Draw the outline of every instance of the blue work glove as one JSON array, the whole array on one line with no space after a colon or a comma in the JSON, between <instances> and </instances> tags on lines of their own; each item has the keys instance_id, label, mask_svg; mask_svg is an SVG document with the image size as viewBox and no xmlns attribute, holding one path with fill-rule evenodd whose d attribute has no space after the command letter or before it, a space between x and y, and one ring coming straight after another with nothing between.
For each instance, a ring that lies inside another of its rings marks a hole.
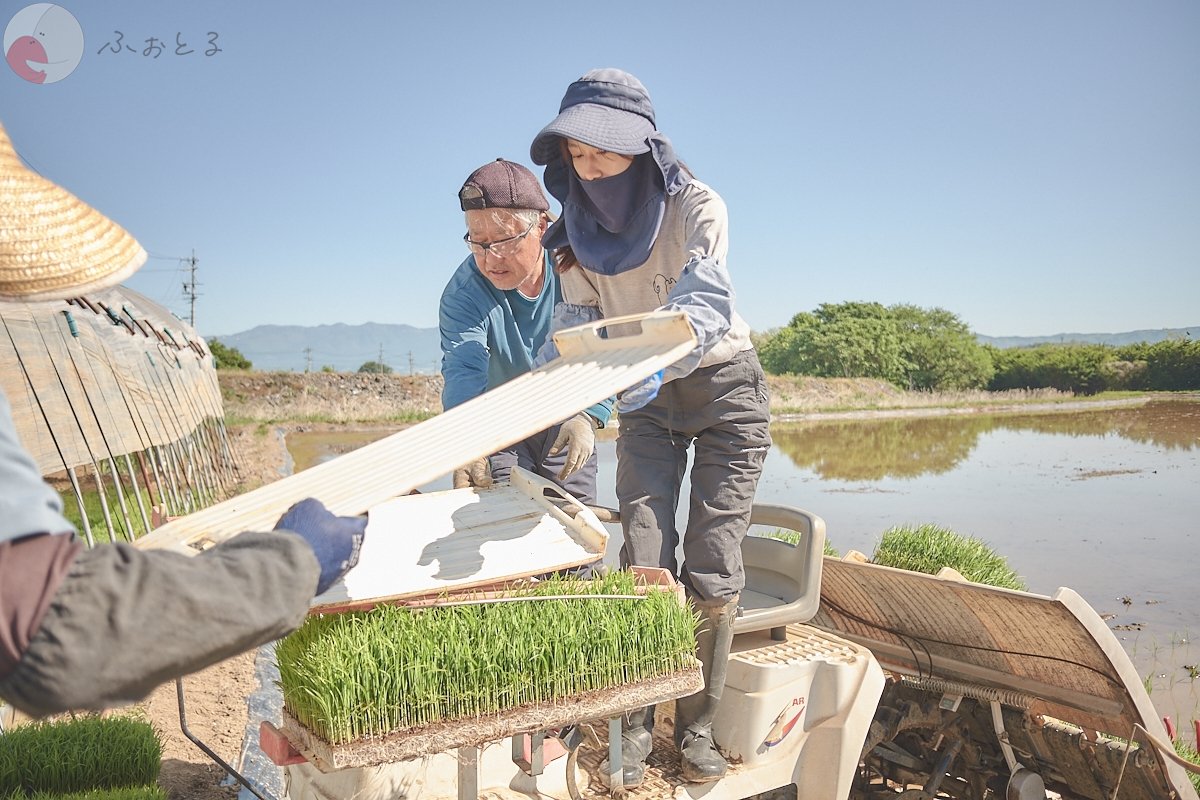
<instances>
[{"instance_id":1,"label":"blue work glove","mask_svg":"<svg viewBox=\"0 0 1200 800\"><path fill-rule=\"evenodd\" d=\"M662 384L664 371L660 370L620 394L616 402L616 409L619 414L640 409L656 398Z\"/></svg>"},{"instance_id":2,"label":"blue work glove","mask_svg":"<svg viewBox=\"0 0 1200 800\"><path fill-rule=\"evenodd\" d=\"M320 576L315 595L321 595L357 564L367 524L367 517L341 517L331 514L319 500L308 498L295 504L284 513L275 526L275 530L289 530L304 538L312 549L320 565Z\"/></svg>"}]
</instances>

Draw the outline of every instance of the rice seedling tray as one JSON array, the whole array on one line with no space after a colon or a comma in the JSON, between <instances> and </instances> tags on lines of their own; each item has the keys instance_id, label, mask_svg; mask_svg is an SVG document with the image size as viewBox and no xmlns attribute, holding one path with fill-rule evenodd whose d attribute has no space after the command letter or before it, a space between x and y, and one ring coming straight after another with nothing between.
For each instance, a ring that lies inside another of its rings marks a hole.
<instances>
[{"instance_id":1,"label":"rice seedling tray","mask_svg":"<svg viewBox=\"0 0 1200 800\"><path fill-rule=\"evenodd\" d=\"M699 660L689 669L644 681L577 695L555 703L514 708L496 715L448 721L337 745L324 741L283 709L280 730L296 750L321 771L326 772L398 762L468 746L477 746L514 736L592 720L607 720L636 709L690 695L703 689L703 677Z\"/></svg>"},{"instance_id":2,"label":"rice seedling tray","mask_svg":"<svg viewBox=\"0 0 1200 800\"><path fill-rule=\"evenodd\" d=\"M525 578L503 585L389 603L370 612L316 617L277 647L285 700L279 733L303 756L324 772L396 762L588 720L610 719L631 710L692 694L704 688L700 663L692 654L695 619L680 585L666 569L637 567L584 580L573 576L534 581ZM358 637L376 625L376 640L395 643L429 639L427 624L448 625L447 618L424 618L424 612L466 612L467 627L443 627L433 646L417 646L399 659L393 643L374 649ZM421 698L441 710L388 718L399 698ZM620 623L614 628L604 605L611 600L641 608L633 618L615 610ZM320 662L328 652L337 652L339 667L308 672L311 652ZM589 665L565 677L552 663L560 657L567 663ZM449 698L512 697L511 701L453 704ZM307 699L331 694L339 698L321 706L317 718ZM504 653L486 657L486 672L475 672L477 653ZM379 694L349 688L391 685ZM554 629L549 619L571 619L566 628ZM502 687L525 686L525 694L507 694ZM608 671L596 665L619 653ZM305 709L292 709L289 697L295 697ZM516 664L516 684L499 676L510 675ZM546 690L548 673L557 689Z\"/></svg>"},{"instance_id":3,"label":"rice seedling tray","mask_svg":"<svg viewBox=\"0 0 1200 800\"><path fill-rule=\"evenodd\" d=\"M377 604L409 601L472 589L502 586L508 581L589 564L603 558L609 535L594 512L547 480L519 468L513 468L509 483L480 490L468 488L402 496L370 508L368 528L358 565L330 589L314 599L309 612L321 614L368 609Z\"/></svg>"}]
</instances>

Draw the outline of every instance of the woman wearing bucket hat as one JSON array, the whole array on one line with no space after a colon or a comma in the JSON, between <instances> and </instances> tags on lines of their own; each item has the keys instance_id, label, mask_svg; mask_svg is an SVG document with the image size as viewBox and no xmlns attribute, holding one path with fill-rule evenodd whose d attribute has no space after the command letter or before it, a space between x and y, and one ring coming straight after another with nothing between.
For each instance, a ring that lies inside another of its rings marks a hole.
<instances>
[{"instance_id":1,"label":"woman wearing bucket hat","mask_svg":"<svg viewBox=\"0 0 1200 800\"><path fill-rule=\"evenodd\" d=\"M64 517L61 497L42 479L32 457L20 446L8 401L0 391L0 697L30 715L39 716L67 710L94 709L138 701L158 685L289 633L303 622L311 599L353 566L364 534L365 519L334 516L313 498L300 502L286 513L272 533L243 533L193 558L164 551L142 551L122 542L85 549ZM0 126L0 300L24 302L59 300L110 287L134 272L146 259L146 253L127 232L62 188L23 167L4 129Z\"/></svg>"},{"instance_id":2,"label":"woman wearing bucket hat","mask_svg":"<svg viewBox=\"0 0 1200 800\"><path fill-rule=\"evenodd\" d=\"M619 69L593 69L567 88L557 116L536 136L530 149L533 162L545 166L545 186L562 204L562 215L545 233L542 243L555 250L565 303L556 318L579 322L659 309L685 311L699 345L687 357L620 396L616 406L620 416L616 485L624 536L622 563L676 570L702 617L696 643L706 682L704 691L676 702L675 735L685 779L697 783L723 778L727 766L712 740L712 722L724 686L734 618L745 579L741 549L759 476L770 444L766 380L751 342L749 327L734 310L734 293L727 268L727 218L724 202L677 158L670 140L657 130L650 94L636 77ZM652 741L653 707L626 715L623 726L622 779L627 789L641 784ZM676 563L676 509L690 446L694 447L688 522L682 535L684 559L681 570Z\"/></svg>"}]
</instances>

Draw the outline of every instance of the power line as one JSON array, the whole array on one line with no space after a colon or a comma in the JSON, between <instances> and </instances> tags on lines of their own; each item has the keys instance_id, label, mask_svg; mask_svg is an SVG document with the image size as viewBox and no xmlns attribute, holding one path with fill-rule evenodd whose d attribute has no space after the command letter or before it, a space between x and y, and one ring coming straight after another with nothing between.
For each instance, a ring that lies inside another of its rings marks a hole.
<instances>
[{"instance_id":1,"label":"power line","mask_svg":"<svg viewBox=\"0 0 1200 800\"><path fill-rule=\"evenodd\" d=\"M190 275L189 280L183 282L183 290L185 298L189 301L190 310L189 313L189 323L193 329L196 325L195 316L195 304L196 298L200 295L197 291L196 270L197 260L193 250L190 258L180 259L181 263L190 265Z\"/></svg>"}]
</instances>

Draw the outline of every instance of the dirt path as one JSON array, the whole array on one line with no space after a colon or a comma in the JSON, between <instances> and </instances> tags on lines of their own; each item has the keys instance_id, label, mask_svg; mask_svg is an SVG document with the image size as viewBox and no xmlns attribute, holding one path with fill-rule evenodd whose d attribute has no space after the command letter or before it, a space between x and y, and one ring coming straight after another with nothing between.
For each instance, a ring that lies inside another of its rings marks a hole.
<instances>
[{"instance_id":1,"label":"dirt path","mask_svg":"<svg viewBox=\"0 0 1200 800\"><path fill-rule=\"evenodd\" d=\"M248 723L248 696L258 688L254 668L255 653L250 652L220 663L184 679L185 712L189 731L229 764L237 766ZM238 787L226 785L226 773L182 733L175 685L173 681L160 687L138 707L163 738L163 762L159 783L168 793L170 800L230 800L238 796ZM232 426L229 431L234 450L238 457L242 483L247 489L281 478L289 461L281 429L271 428L263 430L257 425Z\"/></svg>"}]
</instances>

